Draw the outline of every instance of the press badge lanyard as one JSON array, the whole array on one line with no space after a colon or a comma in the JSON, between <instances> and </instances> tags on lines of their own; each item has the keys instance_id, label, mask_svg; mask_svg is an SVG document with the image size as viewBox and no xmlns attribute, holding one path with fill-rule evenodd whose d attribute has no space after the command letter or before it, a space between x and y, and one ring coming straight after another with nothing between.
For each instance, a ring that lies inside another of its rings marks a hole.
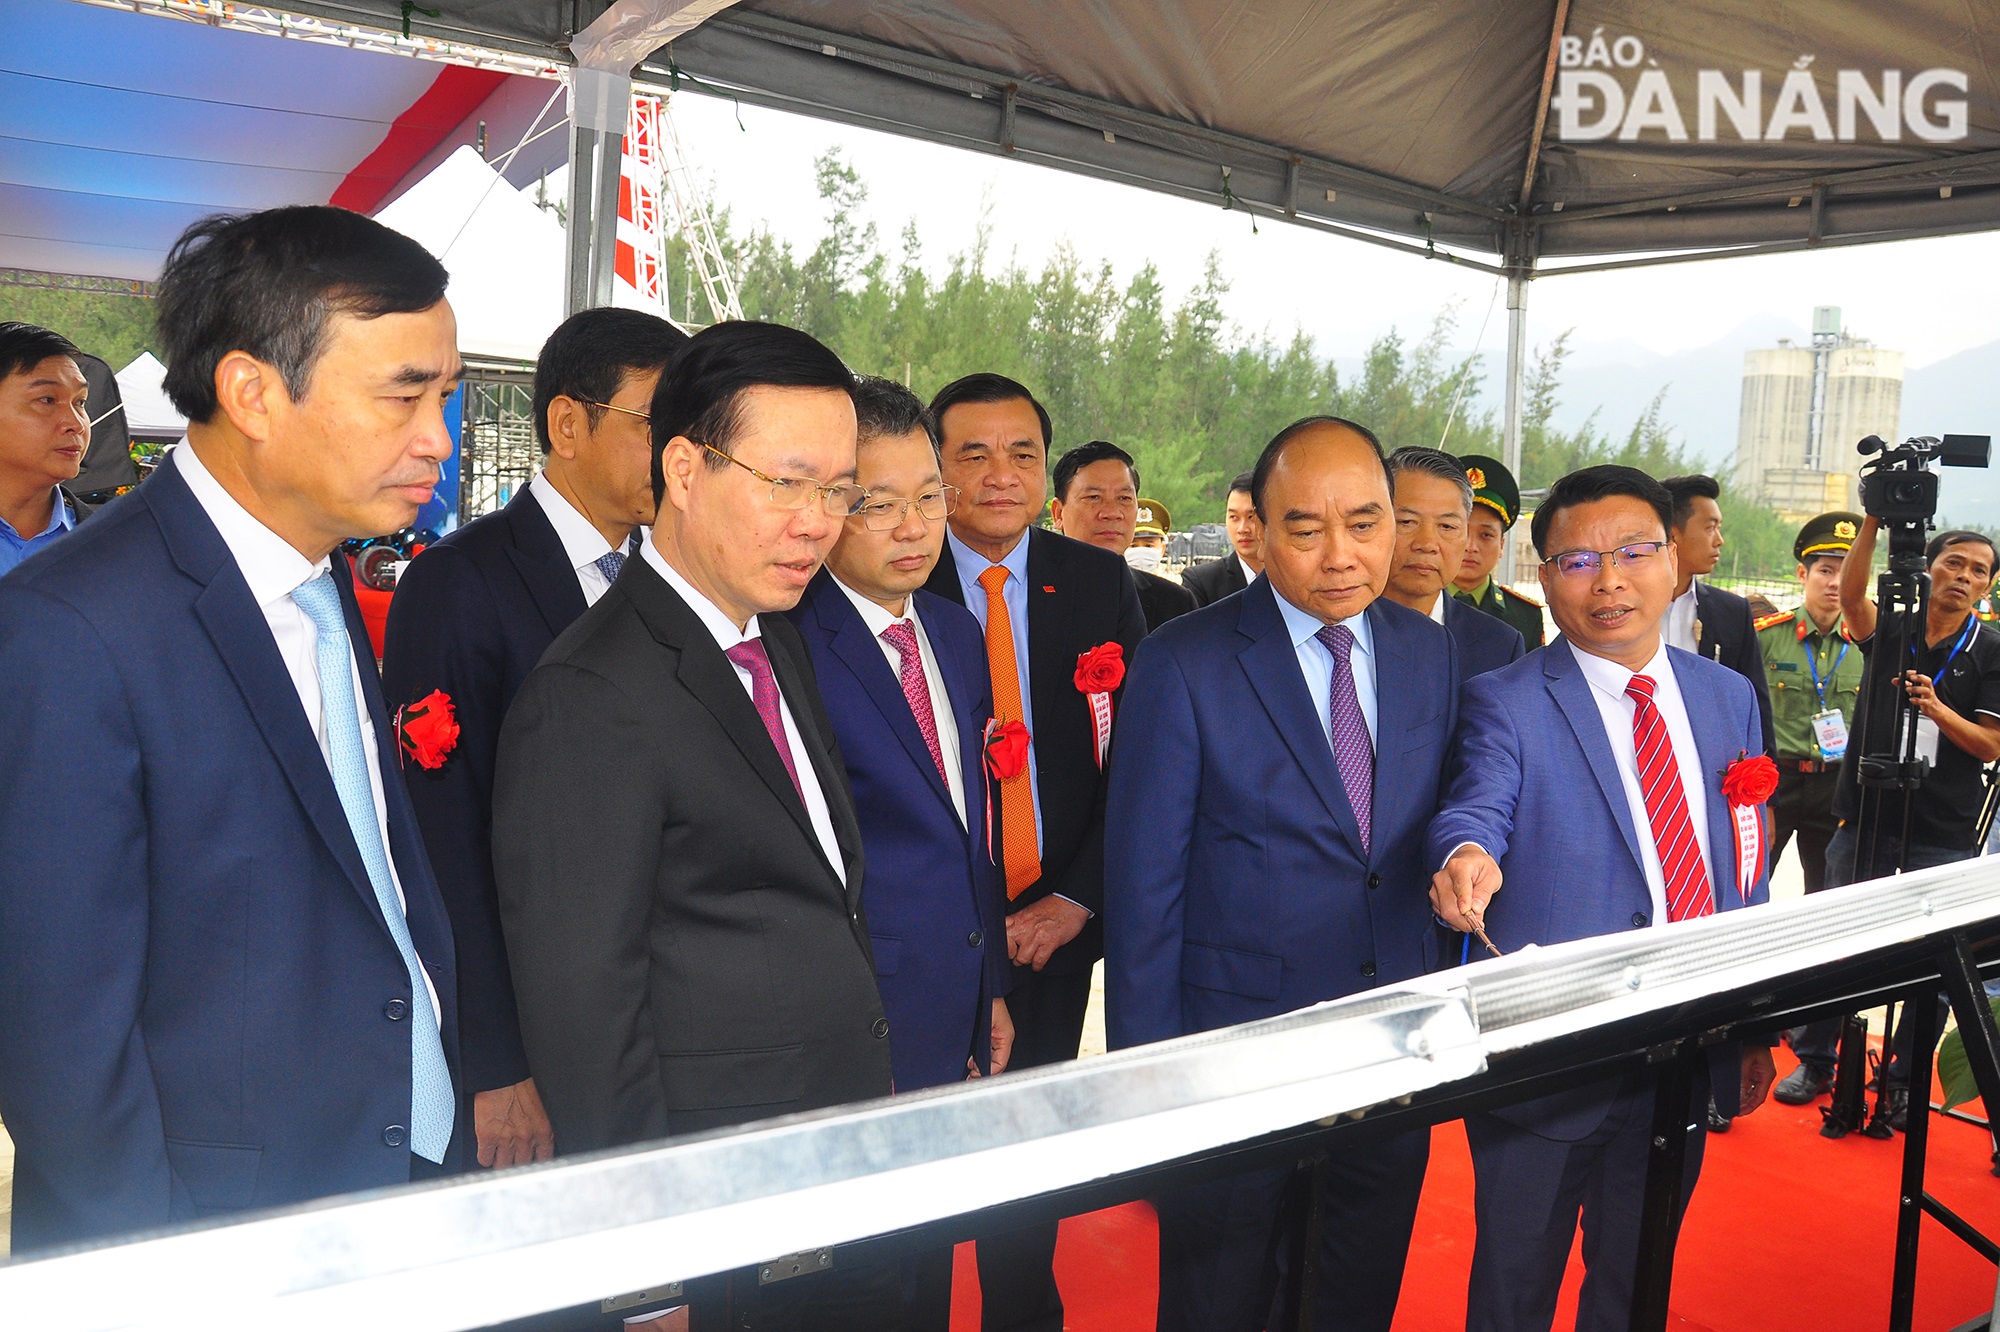
<instances>
[{"instance_id":1,"label":"press badge lanyard","mask_svg":"<svg viewBox=\"0 0 2000 1332\"><path fill-rule=\"evenodd\" d=\"M1916 727L1916 755L1934 767L1938 760L1939 730L1936 722L1929 717L1919 717ZM1941 667L1932 678L1934 690L1940 685L1943 677L1949 670L1956 658L1977 635L1979 628L1977 617L1969 617L1966 628ZM1913 652L1917 646L1912 643Z\"/></svg>"},{"instance_id":2,"label":"press badge lanyard","mask_svg":"<svg viewBox=\"0 0 2000 1332\"><path fill-rule=\"evenodd\" d=\"M1816 652L1808 650L1806 654L1816 697L1822 709L1826 707L1823 684L1817 671ZM1851 644L1844 639L1840 651L1826 678L1830 683L1837 675L1838 671Z\"/></svg>"},{"instance_id":3,"label":"press badge lanyard","mask_svg":"<svg viewBox=\"0 0 2000 1332\"><path fill-rule=\"evenodd\" d=\"M1942 666L1933 677L1934 690L1940 685L1943 675L1948 671L1958 655L1976 637L1979 627L1979 622L1976 616L1968 616L1968 624ZM1913 653L1917 650L1913 643L1912 648Z\"/></svg>"}]
</instances>

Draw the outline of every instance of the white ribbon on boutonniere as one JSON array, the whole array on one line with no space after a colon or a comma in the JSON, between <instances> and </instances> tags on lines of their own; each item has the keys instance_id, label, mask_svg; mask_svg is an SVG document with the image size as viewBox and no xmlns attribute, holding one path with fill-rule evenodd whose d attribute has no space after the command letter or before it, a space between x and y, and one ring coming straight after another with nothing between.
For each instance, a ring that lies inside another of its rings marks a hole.
<instances>
[{"instance_id":1,"label":"white ribbon on boutonniere","mask_svg":"<svg viewBox=\"0 0 2000 1332\"><path fill-rule=\"evenodd\" d=\"M1122 645L1112 640L1092 648L1079 656L1073 679L1076 688L1086 696L1091 713L1097 763L1101 769L1106 761L1113 722L1112 694L1121 686L1125 672Z\"/></svg>"},{"instance_id":2,"label":"white ribbon on boutonniere","mask_svg":"<svg viewBox=\"0 0 2000 1332\"><path fill-rule=\"evenodd\" d=\"M1770 758L1764 755L1752 757L1741 751L1738 759L1730 763L1722 775L1721 788L1732 818L1737 860L1737 881L1740 903L1748 906L1748 894L1762 873L1767 844L1764 816L1766 803L1778 786L1778 770Z\"/></svg>"}]
</instances>

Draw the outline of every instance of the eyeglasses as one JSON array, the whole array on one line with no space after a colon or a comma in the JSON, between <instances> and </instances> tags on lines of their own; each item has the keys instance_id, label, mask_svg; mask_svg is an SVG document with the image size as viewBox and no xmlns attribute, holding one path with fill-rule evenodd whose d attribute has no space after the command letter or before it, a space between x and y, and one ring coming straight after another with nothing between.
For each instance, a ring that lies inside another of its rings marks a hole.
<instances>
[{"instance_id":1,"label":"eyeglasses","mask_svg":"<svg viewBox=\"0 0 2000 1332\"><path fill-rule=\"evenodd\" d=\"M890 531L902 526L913 506L921 517L930 522L941 521L953 511L960 491L954 486L944 485L914 498L905 498L867 494L854 511L854 516L859 517L867 531Z\"/></svg>"},{"instance_id":2,"label":"eyeglasses","mask_svg":"<svg viewBox=\"0 0 2000 1332\"><path fill-rule=\"evenodd\" d=\"M845 518L853 514L866 498L866 493L860 486L846 482L823 486L811 478L771 476L704 442L695 441L710 452L742 468L761 481L770 485L770 500L776 507L786 510L801 510L809 505L816 494L820 498L825 513L835 518Z\"/></svg>"},{"instance_id":3,"label":"eyeglasses","mask_svg":"<svg viewBox=\"0 0 2000 1332\"><path fill-rule=\"evenodd\" d=\"M621 413L650 423L650 412L629 408L606 402L598 402L586 399L577 399L588 406Z\"/></svg>"},{"instance_id":4,"label":"eyeglasses","mask_svg":"<svg viewBox=\"0 0 2000 1332\"><path fill-rule=\"evenodd\" d=\"M1669 543L1665 541L1648 541L1629 544L1610 551L1573 551L1561 552L1544 560L1543 564L1553 564L1560 573L1566 576L1577 577L1598 572L1607 558L1615 565L1642 567L1659 556Z\"/></svg>"}]
</instances>

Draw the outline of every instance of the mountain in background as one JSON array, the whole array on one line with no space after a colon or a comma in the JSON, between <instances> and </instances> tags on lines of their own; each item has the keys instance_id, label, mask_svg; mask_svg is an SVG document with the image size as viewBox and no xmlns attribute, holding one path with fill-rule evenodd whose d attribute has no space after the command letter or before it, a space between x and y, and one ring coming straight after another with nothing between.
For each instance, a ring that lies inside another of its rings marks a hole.
<instances>
[{"instance_id":1,"label":"mountain in background","mask_svg":"<svg viewBox=\"0 0 2000 1332\"><path fill-rule=\"evenodd\" d=\"M1907 373L1901 411L1902 435L1982 434L2000 437L2000 341L1995 341ZM1977 524L1990 528L2000 524L2000 472L1990 465L1987 469L1940 468L1940 519L1949 524Z\"/></svg>"}]
</instances>

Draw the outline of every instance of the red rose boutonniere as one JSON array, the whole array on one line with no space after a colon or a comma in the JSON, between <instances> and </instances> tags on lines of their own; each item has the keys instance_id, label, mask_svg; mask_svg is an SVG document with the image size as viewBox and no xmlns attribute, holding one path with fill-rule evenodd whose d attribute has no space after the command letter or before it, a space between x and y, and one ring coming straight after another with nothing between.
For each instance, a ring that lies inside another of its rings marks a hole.
<instances>
[{"instance_id":1,"label":"red rose boutonniere","mask_svg":"<svg viewBox=\"0 0 2000 1332\"><path fill-rule=\"evenodd\" d=\"M1113 717L1111 695L1122 683L1125 673L1122 644L1112 641L1098 645L1079 656L1073 680L1078 691L1086 695L1090 707L1098 762L1101 769L1107 757Z\"/></svg>"},{"instance_id":2,"label":"red rose boutonniere","mask_svg":"<svg viewBox=\"0 0 2000 1332\"><path fill-rule=\"evenodd\" d=\"M400 756L414 760L425 770L434 770L442 766L458 741L460 729L455 717L455 708L449 696L442 691L435 690L415 703L398 708L394 721Z\"/></svg>"},{"instance_id":3,"label":"red rose boutonniere","mask_svg":"<svg viewBox=\"0 0 2000 1332\"><path fill-rule=\"evenodd\" d=\"M1024 771L1029 743L1029 733L1023 722L1016 720L1002 723L995 719L989 721L984 742L986 767L993 777L1002 781L1013 779Z\"/></svg>"},{"instance_id":4,"label":"red rose boutonniere","mask_svg":"<svg viewBox=\"0 0 2000 1332\"><path fill-rule=\"evenodd\" d=\"M1732 817L1737 855L1737 880L1740 901L1747 906L1749 892L1763 872L1766 849L1763 806L1777 789L1779 778L1778 768L1767 755L1750 756L1740 750L1738 759L1730 763L1722 774L1721 789Z\"/></svg>"}]
</instances>

